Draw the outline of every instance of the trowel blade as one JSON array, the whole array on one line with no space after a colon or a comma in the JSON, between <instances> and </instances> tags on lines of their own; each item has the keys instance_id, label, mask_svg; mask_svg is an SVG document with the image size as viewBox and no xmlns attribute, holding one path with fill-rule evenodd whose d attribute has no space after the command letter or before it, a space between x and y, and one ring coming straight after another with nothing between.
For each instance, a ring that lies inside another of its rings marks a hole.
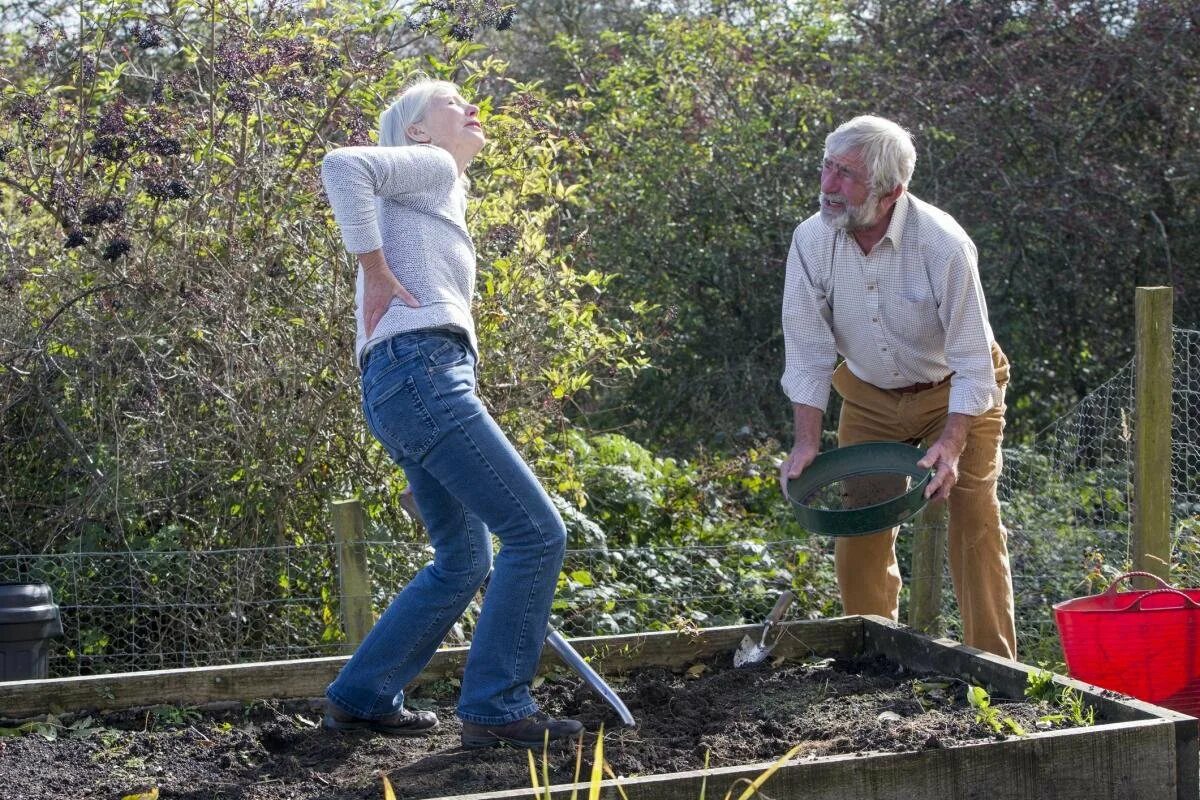
<instances>
[{"instance_id":1,"label":"trowel blade","mask_svg":"<svg viewBox=\"0 0 1200 800\"><path fill-rule=\"evenodd\" d=\"M734 655L734 666L739 667L750 663L754 663L763 659L769 651L769 648L760 647L749 635L743 637L739 647Z\"/></svg>"}]
</instances>

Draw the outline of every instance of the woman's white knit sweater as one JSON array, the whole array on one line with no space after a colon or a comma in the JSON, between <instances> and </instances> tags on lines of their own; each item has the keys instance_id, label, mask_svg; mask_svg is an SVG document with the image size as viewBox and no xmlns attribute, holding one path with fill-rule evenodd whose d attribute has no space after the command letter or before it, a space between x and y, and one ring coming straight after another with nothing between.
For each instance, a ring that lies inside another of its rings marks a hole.
<instances>
[{"instance_id":1,"label":"woman's white knit sweater","mask_svg":"<svg viewBox=\"0 0 1200 800\"><path fill-rule=\"evenodd\" d=\"M336 148L323 158L321 176L346 248L355 255L381 248L392 273L422 305L413 309L396 297L370 337L366 337L362 310L363 270L358 270L356 295L357 363L371 346L398 333L429 328L455 328L467 334L474 352L478 350L471 308L476 272L475 251L465 223L466 195L454 158L446 150L429 144L397 147L363 146Z\"/></svg>"}]
</instances>

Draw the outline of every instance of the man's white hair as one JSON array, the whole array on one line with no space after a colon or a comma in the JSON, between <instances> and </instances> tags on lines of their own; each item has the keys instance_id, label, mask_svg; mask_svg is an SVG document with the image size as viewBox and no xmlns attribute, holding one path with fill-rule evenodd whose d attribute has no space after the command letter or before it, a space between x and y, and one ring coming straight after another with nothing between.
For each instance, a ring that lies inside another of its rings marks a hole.
<instances>
[{"instance_id":1,"label":"man's white hair","mask_svg":"<svg viewBox=\"0 0 1200 800\"><path fill-rule=\"evenodd\" d=\"M422 77L410 84L380 116L378 144L382 146L399 146L419 144L408 136L408 130L410 126L423 120L431 99L437 95L456 94L460 91L454 83Z\"/></svg>"},{"instance_id":2,"label":"man's white hair","mask_svg":"<svg viewBox=\"0 0 1200 800\"><path fill-rule=\"evenodd\" d=\"M868 178L874 191L881 194L889 192L897 186L907 187L915 168L916 154L911 135L908 131L896 123L878 116L862 115L845 122L825 138L825 156L843 156L854 153L864 162L868 172Z\"/></svg>"}]
</instances>

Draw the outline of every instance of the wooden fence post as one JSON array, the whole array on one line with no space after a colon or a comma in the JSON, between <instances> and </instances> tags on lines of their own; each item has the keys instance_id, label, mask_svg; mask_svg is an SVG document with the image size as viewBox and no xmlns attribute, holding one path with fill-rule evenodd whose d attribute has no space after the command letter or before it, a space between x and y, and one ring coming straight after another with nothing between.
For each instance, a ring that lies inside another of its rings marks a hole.
<instances>
[{"instance_id":1,"label":"wooden fence post","mask_svg":"<svg viewBox=\"0 0 1200 800\"><path fill-rule=\"evenodd\" d=\"M356 646L363 640L374 623L374 615L372 611L370 577L368 569L366 549L363 542L364 518L359 499L346 499L332 502L332 514L335 537L337 563L344 634L348 642Z\"/></svg>"},{"instance_id":2,"label":"wooden fence post","mask_svg":"<svg viewBox=\"0 0 1200 800\"><path fill-rule=\"evenodd\" d=\"M1136 344L1135 349L1135 402L1134 437L1135 451L1131 550L1134 569L1147 571L1169 581L1171 550L1170 510L1171 504L1173 332L1172 327L1172 308L1173 290L1169 287L1137 287L1135 295Z\"/></svg>"},{"instance_id":3,"label":"wooden fence post","mask_svg":"<svg viewBox=\"0 0 1200 800\"><path fill-rule=\"evenodd\" d=\"M908 623L912 628L931 635L940 635L942 631L941 602L943 578L943 569L947 532L947 503L939 503L926 506L918 516L914 526L914 536L912 553Z\"/></svg>"}]
</instances>

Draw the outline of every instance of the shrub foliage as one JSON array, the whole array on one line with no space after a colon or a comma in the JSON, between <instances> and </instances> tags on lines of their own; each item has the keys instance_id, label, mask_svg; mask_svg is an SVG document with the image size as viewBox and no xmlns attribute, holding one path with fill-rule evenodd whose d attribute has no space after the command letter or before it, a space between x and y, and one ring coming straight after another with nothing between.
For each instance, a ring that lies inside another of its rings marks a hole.
<instances>
[{"instance_id":1,"label":"shrub foliage","mask_svg":"<svg viewBox=\"0 0 1200 800\"><path fill-rule=\"evenodd\" d=\"M6 259L2 288L10 310L0 321L0 479L5 485L0 537L1 550L210 547L302 541L324 527L327 499L348 491L379 497L396 489L382 451L371 442L360 419L353 359L353 265L343 250L320 186L317 164L330 146L371 142L376 115L415 70L459 81L479 102L493 141L475 164L469 222L479 249L481 277L477 306L486 399L514 433L534 450L539 436L560 426L563 406L596 377L610 381L640 363L634 335L597 312L610 275L574 269L570 246L547 247L548 236L576 189L564 177L561 162L580 144L557 128L554 102L505 77L505 66L449 30L463 18L428 8L405 15L383 2L320 4L300 13L277 4L178 3L161 12L139 0L96 0L79 16L58 16L8 38L3 47L0 141ZM471 24L504 24L485 3Z\"/></svg>"}]
</instances>

